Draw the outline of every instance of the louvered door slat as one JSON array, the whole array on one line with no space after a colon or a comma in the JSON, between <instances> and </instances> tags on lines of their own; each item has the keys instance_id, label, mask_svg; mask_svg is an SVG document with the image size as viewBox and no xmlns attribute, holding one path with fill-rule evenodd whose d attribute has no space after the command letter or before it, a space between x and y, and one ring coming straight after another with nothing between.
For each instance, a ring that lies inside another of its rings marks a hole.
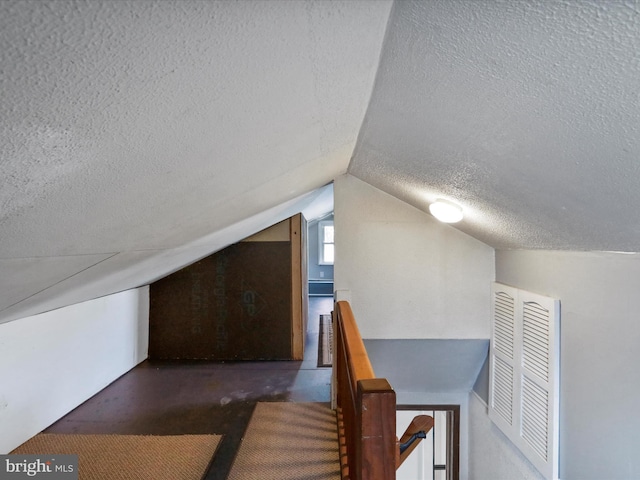
<instances>
[{"instance_id":1,"label":"louvered door slat","mask_svg":"<svg viewBox=\"0 0 640 480\"><path fill-rule=\"evenodd\" d=\"M527 443L539 454L545 462L548 457L548 392L529 380L525 377L523 381L522 425L522 436Z\"/></svg>"},{"instance_id":2,"label":"louvered door slat","mask_svg":"<svg viewBox=\"0 0 640 480\"><path fill-rule=\"evenodd\" d=\"M509 358L513 358L514 317L515 300L514 297L504 292L496 292L494 296L495 303L494 314L494 341L495 349Z\"/></svg>"},{"instance_id":3,"label":"louvered door slat","mask_svg":"<svg viewBox=\"0 0 640 480\"><path fill-rule=\"evenodd\" d=\"M493 390L492 403L495 410L510 426L513 421L512 409L513 407L513 393L512 389L513 381L513 370L512 366L503 361L499 358L496 358L493 367Z\"/></svg>"},{"instance_id":4,"label":"louvered door slat","mask_svg":"<svg viewBox=\"0 0 640 480\"><path fill-rule=\"evenodd\" d=\"M523 366L546 382L549 378L549 310L536 303L528 302L523 305Z\"/></svg>"}]
</instances>

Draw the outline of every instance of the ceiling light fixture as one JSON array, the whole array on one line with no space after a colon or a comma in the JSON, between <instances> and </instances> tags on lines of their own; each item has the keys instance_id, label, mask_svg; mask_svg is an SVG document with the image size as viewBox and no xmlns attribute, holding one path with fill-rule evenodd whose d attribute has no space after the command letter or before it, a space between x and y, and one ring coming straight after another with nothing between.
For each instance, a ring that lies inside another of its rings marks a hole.
<instances>
[{"instance_id":1,"label":"ceiling light fixture","mask_svg":"<svg viewBox=\"0 0 640 480\"><path fill-rule=\"evenodd\" d=\"M461 221L463 217L463 212L461 207L451 202L440 199L430 205L429 208L430 213L438 220L445 223L455 223Z\"/></svg>"}]
</instances>

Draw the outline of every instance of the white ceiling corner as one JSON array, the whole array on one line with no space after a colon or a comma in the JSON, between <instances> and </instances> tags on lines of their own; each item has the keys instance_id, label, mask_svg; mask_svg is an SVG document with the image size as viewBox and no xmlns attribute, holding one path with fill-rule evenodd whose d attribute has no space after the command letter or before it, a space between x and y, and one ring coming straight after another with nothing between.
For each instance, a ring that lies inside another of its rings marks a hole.
<instances>
[{"instance_id":1,"label":"white ceiling corner","mask_svg":"<svg viewBox=\"0 0 640 480\"><path fill-rule=\"evenodd\" d=\"M423 210L438 197L456 201L466 210L466 219L455 227L496 248L640 251L640 110L640 12L634 2L533 1L527 2L472 2L461 0L395 1L372 97L349 172Z\"/></svg>"}]
</instances>

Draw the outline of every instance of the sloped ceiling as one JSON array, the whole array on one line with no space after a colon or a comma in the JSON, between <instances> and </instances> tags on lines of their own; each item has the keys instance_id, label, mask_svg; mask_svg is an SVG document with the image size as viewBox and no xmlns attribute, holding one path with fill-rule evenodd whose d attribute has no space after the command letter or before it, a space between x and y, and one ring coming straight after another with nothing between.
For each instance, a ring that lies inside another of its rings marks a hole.
<instances>
[{"instance_id":1,"label":"sloped ceiling","mask_svg":"<svg viewBox=\"0 0 640 480\"><path fill-rule=\"evenodd\" d=\"M148 283L312 205L326 194L320 188L345 171L423 210L438 196L459 202L467 217L455 227L496 248L640 251L640 70L640 16L636 2L431 0L427 1L337 1L3 0L0 4L0 92L0 322Z\"/></svg>"},{"instance_id":2,"label":"sloped ceiling","mask_svg":"<svg viewBox=\"0 0 640 480\"><path fill-rule=\"evenodd\" d=\"M438 197L458 202L466 212L466 219L455 227L496 248L640 251L640 8L636 1L495 1L431 0L394 2L372 98L349 171L357 177L424 210Z\"/></svg>"},{"instance_id":3,"label":"sloped ceiling","mask_svg":"<svg viewBox=\"0 0 640 480\"><path fill-rule=\"evenodd\" d=\"M0 36L2 111L0 123L0 322L145 284L310 206L321 187L346 171L371 93L391 3L360 1L321 2L309 1L88 0L5 0L0 3Z\"/></svg>"}]
</instances>

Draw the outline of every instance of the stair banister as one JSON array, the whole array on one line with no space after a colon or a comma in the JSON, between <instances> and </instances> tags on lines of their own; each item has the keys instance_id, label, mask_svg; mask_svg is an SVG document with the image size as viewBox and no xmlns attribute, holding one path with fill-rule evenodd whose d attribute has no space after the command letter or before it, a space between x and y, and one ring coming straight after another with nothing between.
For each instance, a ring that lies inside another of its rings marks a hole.
<instances>
[{"instance_id":1,"label":"stair banister","mask_svg":"<svg viewBox=\"0 0 640 480\"><path fill-rule=\"evenodd\" d=\"M376 378L349 303L345 301L338 301L333 312L335 350L334 361L338 426L340 436L341 471L343 480L395 480L395 471L415 448L419 442L433 426L433 418L425 415L418 416L413 420L399 441L396 436L396 399L395 392L385 378Z\"/></svg>"}]
</instances>

